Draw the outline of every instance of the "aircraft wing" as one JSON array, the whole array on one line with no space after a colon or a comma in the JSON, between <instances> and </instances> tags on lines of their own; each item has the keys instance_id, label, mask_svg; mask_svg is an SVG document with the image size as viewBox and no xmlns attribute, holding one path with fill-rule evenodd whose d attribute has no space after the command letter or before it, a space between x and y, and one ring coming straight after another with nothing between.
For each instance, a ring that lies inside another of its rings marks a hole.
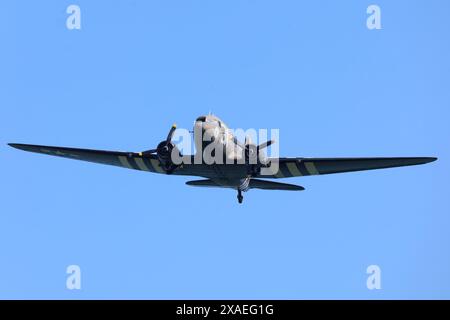
<instances>
[{"instance_id":1,"label":"aircraft wing","mask_svg":"<svg viewBox=\"0 0 450 320\"><path fill-rule=\"evenodd\" d=\"M423 164L434 161L438 158L431 157L412 157L406 158L401 158L279 158L279 170L269 175L259 175L259 177L268 178L279 178L325 174L377 169ZM125 168L158 173L165 173L157 158L154 154L143 156L139 153L72 148L22 144L17 144L11 143L10 146L21 150L66 158L121 167ZM219 177L214 166L201 165L184 165L173 172L172 175L182 175L212 177Z\"/></svg>"},{"instance_id":2,"label":"aircraft wing","mask_svg":"<svg viewBox=\"0 0 450 320\"><path fill-rule=\"evenodd\" d=\"M267 178L278 178L317 175L348 172L388 168L405 166L418 165L428 163L438 159L434 157L394 157L388 158L379 157L377 158L279 158L279 170L268 175L261 175L258 177Z\"/></svg>"},{"instance_id":3,"label":"aircraft wing","mask_svg":"<svg viewBox=\"0 0 450 320\"><path fill-rule=\"evenodd\" d=\"M159 161L156 155L152 154L143 156L140 153L132 152L106 151L102 150L84 149L64 147L45 146L39 145L9 143L10 146L21 150L55 156L71 159L91 162L96 163L116 166L125 168L163 174L166 174ZM219 177L216 169L212 166L201 164L185 164L175 170L171 175L198 176L215 178Z\"/></svg>"},{"instance_id":4,"label":"aircraft wing","mask_svg":"<svg viewBox=\"0 0 450 320\"><path fill-rule=\"evenodd\" d=\"M122 167L126 168L153 172L158 173L164 173L164 170L159 166L159 162L155 155L143 157L138 154L140 153L111 151L86 149L59 147L46 146L22 144L9 144L10 146L21 150L66 158L91 162Z\"/></svg>"}]
</instances>

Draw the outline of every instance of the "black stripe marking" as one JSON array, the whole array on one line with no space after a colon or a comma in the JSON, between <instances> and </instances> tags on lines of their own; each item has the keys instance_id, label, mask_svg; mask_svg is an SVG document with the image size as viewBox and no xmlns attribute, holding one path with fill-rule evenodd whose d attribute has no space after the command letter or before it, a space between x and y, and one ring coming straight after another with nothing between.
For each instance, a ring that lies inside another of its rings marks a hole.
<instances>
[{"instance_id":1,"label":"black stripe marking","mask_svg":"<svg viewBox=\"0 0 450 320\"><path fill-rule=\"evenodd\" d=\"M287 167L287 164L284 162L279 164L279 169L284 177L292 177L292 175Z\"/></svg>"},{"instance_id":2,"label":"black stripe marking","mask_svg":"<svg viewBox=\"0 0 450 320\"><path fill-rule=\"evenodd\" d=\"M136 162L134 157L127 157L127 159L131 167L136 170L140 170L140 169Z\"/></svg>"},{"instance_id":3,"label":"black stripe marking","mask_svg":"<svg viewBox=\"0 0 450 320\"><path fill-rule=\"evenodd\" d=\"M149 158L143 157L142 159L144 163L148 168L151 172L156 172L156 171Z\"/></svg>"},{"instance_id":4,"label":"black stripe marking","mask_svg":"<svg viewBox=\"0 0 450 320\"><path fill-rule=\"evenodd\" d=\"M302 175L307 176L309 176L310 175L303 161L297 161L296 163L297 167L302 174Z\"/></svg>"}]
</instances>

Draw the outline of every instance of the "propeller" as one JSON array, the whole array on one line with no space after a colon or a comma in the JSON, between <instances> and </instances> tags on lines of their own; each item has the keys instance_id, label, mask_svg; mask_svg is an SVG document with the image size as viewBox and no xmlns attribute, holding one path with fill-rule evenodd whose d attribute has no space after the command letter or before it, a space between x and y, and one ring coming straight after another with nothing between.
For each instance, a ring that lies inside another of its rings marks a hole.
<instances>
[{"instance_id":1,"label":"propeller","mask_svg":"<svg viewBox=\"0 0 450 320\"><path fill-rule=\"evenodd\" d=\"M143 157L148 156L157 152L157 149L151 149L149 150L145 150L147 151L140 152L140 155L145 156Z\"/></svg>"},{"instance_id":2,"label":"propeller","mask_svg":"<svg viewBox=\"0 0 450 320\"><path fill-rule=\"evenodd\" d=\"M245 140L245 145L244 145L246 160L247 161L253 157L255 157L259 156L261 150L262 150L268 147L274 143L275 143L275 140L270 140L262 143L258 145L253 144L250 137L248 135Z\"/></svg>"},{"instance_id":3,"label":"propeller","mask_svg":"<svg viewBox=\"0 0 450 320\"><path fill-rule=\"evenodd\" d=\"M158 151L159 150L164 152L169 150L169 145L172 145L171 140L176 129L176 124L173 124L167 136L166 140L159 143L157 147L158 148L148 150L141 152L141 155L144 156L149 156L149 155L157 153Z\"/></svg>"},{"instance_id":4,"label":"propeller","mask_svg":"<svg viewBox=\"0 0 450 320\"><path fill-rule=\"evenodd\" d=\"M171 157L173 149L176 149L176 146L171 141L173 136L176 129L176 124L173 124L167 136L166 140L160 142L155 149L146 150L140 153L142 156L147 157L153 154L156 154L159 160L161 165L167 173L171 173L176 169L177 165L173 164Z\"/></svg>"},{"instance_id":5,"label":"propeller","mask_svg":"<svg viewBox=\"0 0 450 320\"><path fill-rule=\"evenodd\" d=\"M166 140L166 144L169 144L172 138L177 126L175 125L177 124L173 124L169 132Z\"/></svg>"},{"instance_id":6,"label":"propeller","mask_svg":"<svg viewBox=\"0 0 450 320\"><path fill-rule=\"evenodd\" d=\"M258 147L258 151L266 148L275 143L275 140L270 140L268 141L267 141L263 143L261 143Z\"/></svg>"},{"instance_id":7,"label":"propeller","mask_svg":"<svg viewBox=\"0 0 450 320\"><path fill-rule=\"evenodd\" d=\"M243 147L245 151L245 161L248 166L248 173L252 176L257 176L260 168L266 165L265 159L261 159L260 152L264 149L276 142L274 140L270 140L262 143L258 145L253 144L250 137L246 137ZM239 143L238 145L243 146Z\"/></svg>"}]
</instances>

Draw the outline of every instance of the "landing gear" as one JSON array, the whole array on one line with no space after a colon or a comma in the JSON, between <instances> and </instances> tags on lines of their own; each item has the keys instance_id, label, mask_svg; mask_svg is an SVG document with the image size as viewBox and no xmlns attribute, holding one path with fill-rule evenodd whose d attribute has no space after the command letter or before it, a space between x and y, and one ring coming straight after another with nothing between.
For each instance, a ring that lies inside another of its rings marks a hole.
<instances>
[{"instance_id":1,"label":"landing gear","mask_svg":"<svg viewBox=\"0 0 450 320\"><path fill-rule=\"evenodd\" d=\"M239 203L242 203L243 201L242 191L240 190L238 190L238 193L237 198Z\"/></svg>"}]
</instances>

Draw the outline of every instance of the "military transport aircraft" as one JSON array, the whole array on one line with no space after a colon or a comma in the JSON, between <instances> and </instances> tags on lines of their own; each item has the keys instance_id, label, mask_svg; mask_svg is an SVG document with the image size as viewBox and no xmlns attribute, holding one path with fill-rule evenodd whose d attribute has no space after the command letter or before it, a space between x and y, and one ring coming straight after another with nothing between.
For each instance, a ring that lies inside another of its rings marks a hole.
<instances>
[{"instance_id":1,"label":"military transport aircraft","mask_svg":"<svg viewBox=\"0 0 450 320\"><path fill-rule=\"evenodd\" d=\"M242 193L251 189L280 190L288 190L297 191L305 189L301 186L265 180L259 178L275 179L302 176L329 174L424 164L437 160L435 157L389 157L367 158L268 158L263 156L263 150L275 142L271 140L255 146L249 139L243 143L238 140L235 135L229 133L228 127L217 117L213 115L205 115L197 118L194 125L194 138L197 150L201 150L214 141L229 146L223 149L223 155L226 159L233 158L240 160L232 163L210 163L194 161L195 155L187 156L189 161L184 161L180 163L173 161L174 153L182 156L176 145L172 141L176 126L172 126L166 139L158 144L156 148L141 152L123 152L47 146L11 143L12 147L27 151L103 164L156 173L202 177L206 179L185 182L189 186L231 188L237 190L238 203L242 203L243 199ZM207 135L208 132L213 132L208 139L203 138L197 139L196 135ZM263 169L272 168L277 169L263 174Z\"/></svg>"}]
</instances>

